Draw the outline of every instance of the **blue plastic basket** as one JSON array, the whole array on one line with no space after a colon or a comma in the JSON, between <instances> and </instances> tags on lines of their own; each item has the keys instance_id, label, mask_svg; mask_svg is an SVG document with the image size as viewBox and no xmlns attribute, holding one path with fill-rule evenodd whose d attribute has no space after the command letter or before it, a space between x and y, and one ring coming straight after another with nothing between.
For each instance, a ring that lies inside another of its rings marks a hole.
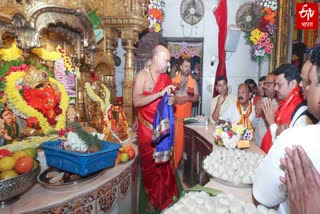
<instances>
[{"instance_id":1,"label":"blue plastic basket","mask_svg":"<svg viewBox=\"0 0 320 214\"><path fill-rule=\"evenodd\" d=\"M51 141L41 144L41 146L44 150L47 163L47 165L53 167L82 176L85 176L111 166L114 166L115 162L119 149L121 145L114 143L103 141L102 147L100 151L91 153L80 153L66 150L61 148L61 144L62 140L54 140L56 141Z\"/></svg>"}]
</instances>

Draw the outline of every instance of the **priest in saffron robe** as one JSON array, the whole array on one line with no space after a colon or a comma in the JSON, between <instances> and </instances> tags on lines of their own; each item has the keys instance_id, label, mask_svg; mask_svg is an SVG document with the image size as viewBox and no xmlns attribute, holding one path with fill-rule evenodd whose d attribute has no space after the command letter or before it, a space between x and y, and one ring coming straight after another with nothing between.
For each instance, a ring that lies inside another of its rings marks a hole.
<instances>
[{"instance_id":1,"label":"priest in saffron robe","mask_svg":"<svg viewBox=\"0 0 320 214\"><path fill-rule=\"evenodd\" d=\"M192 103L198 102L199 98L199 91L198 86L196 82L190 74L191 67L191 63L188 59L184 59L180 67L181 71L173 79L173 84L176 88L175 95L175 127L174 142L173 159L174 169L177 169L182 156L184 145L184 119L191 116L192 110Z\"/></svg>"},{"instance_id":2,"label":"priest in saffron robe","mask_svg":"<svg viewBox=\"0 0 320 214\"><path fill-rule=\"evenodd\" d=\"M254 130L252 125L252 121L255 115L255 111L254 106L250 100L252 95L252 93L251 88L246 84L244 83L239 85L238 92L238 98L236 103L232 105L230 105L228 109L220 116L219 120L219 124L226 122L234 123L237 124L241 124L248 129L253 132Z\"/></svg>"},{"instance_id":3,"label":"priest in saffron robe","mask_svg":"<svg viewBox=\"0 0 320 214\"><path fill-rule=\"evenodd\" d=\"M155 47L152 53L152 60L150 66L140 71L137 75L133 89L133 103L135 107L139 107L138 112L138 135L139 151L141 163L142 180L146 194L149 200L149 203L146 211L151 213L153 208L160 210L162 210L169 206L173 201L173 197L178 195L178 189L174 172L169 162L157 164L153 158L155 146L152 144L153 124L154 117L158 104L165 93L171 94L171 90L175 90L170 78L165 72L170 64L170 54L167 48L160 45ZM168 103L174 104L172 95L168 100Z\"/></svg>"}]
</instances>

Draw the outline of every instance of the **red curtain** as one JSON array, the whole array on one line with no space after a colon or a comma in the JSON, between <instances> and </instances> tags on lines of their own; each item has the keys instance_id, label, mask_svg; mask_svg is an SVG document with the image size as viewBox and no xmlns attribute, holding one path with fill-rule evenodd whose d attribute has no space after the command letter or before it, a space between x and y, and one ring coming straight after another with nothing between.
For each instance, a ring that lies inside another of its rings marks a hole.
<instances>
[{"instance_id":1,"label":"red curtain","mask_svg":"<svg viewBox=\"0 0 320 214\"><path fill-rule=\"evenodd\" d=\"M219 0L219 4L215 10L213 12L214 16L215 15L219 30L218 37L218 55L219 61L216 73L216 77L219 76L225 76L227 79L226 72L225 61L226 57L225 46L227 30L227 0ZM214 86L213 98L217 95L218 95L216 90Z\"/></svg>"}]
</instances>

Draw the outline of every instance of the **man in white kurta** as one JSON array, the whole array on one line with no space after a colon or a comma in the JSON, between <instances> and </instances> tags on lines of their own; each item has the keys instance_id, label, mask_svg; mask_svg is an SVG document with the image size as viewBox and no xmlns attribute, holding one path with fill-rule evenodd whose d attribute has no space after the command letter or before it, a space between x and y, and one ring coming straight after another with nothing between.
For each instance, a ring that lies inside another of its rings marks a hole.
<instances>
[{"instance_id":1,"label":"man in white kurta","mask_svg":"<svg viewBox=\"0 0 320 214\"><path fill-rule=\"evenodd\" d=\"M237 100L236 96L229 93L228 92L228 87L227 83L226 78L222 76L218 76L216 80L216 85L215 87L219 95L213 98L211 102L210 113L210 123L215 124L218 119L219 119L220 115L224 114L224 113L229 106L235 104Z\"/></svg>"},{"instance_id":2,"label":"man in white kurta","mask_svg":"<svg viewBox=\"0 0 320 214\"><path fill-rule=\"evenodd\" d=\"M223 113L219 119L220 121L224 121L232 123L241 124L250 129L253 131L251 122L255 115L255 110L253 105L250 100L251 95L252 97L252 93L250 90L249 86L245 84L240 84L238 90L238 98L237 102L229 106L229 108Z\"/></svg>"},{"instance_id":3,"label":"man in white kurta","mask_svg":"<svg viewBox=\"0 0 320 214\"><path fill-rule=\"evenodd\" d=\"M320 137L320 123L316 125L310 125L303 127L295 127L287 129L280 134L276 139L274 144L269 151L265 158L257 169L255 175L253 185L253 195L255 200L260 203L269 207L272 207L280 204L279 209L279 213L290 213L288 200L287 196L288 194L285 189L282 182L280 181L280 177L285 177L285 174L283 170L280 166L280 159L283 158L286 152L286 148L292 149L293 146L299 145L303 148L318 172L320 171L320 145L319 141ZM313 116L320 119L320 71L320 64L319 60L320 50L319 50L315 60L317 64L311 67L309 75L308 93L307 92L308 107ZM289 198L294 202L295 208L301 206L305 206L301 200L295 201L295 198ZM312 195L305 195L312 193L303 192L299 193L302 198L313 197ZM292 166L300 170L301 165ZM314 191L319 191L318 185L315 185L314 189L318 188ZM320 199L315 199L314 203L320 202ZM289 191L297 191L297 189L290 189L289 187ZM315 210L314 214L319 212L319 210ZM290 183L294 187L296 184Z\"/></svg>"},{"instance_id":4,"label":"man in white kurta","mask_svg":"<svg viewBox=\"0 0 320 214\"><path fill-rule=\"evenodd\" d=\"M280 158L284 157L286 147L290 148L294 145L301 145L308 155L312 161L317 170L320 171L320 145L319 141L320 137L320 125L311 125L304 127L298 127L292 128L285 130L282 134L278 136L266 157L257 169L256 172L253 185L253 194L256 200L260 203L266 206L271 207L275 206L280 204L279 209L279 213L290 213L288 210L288 204L286 200L286 191L281 182L279 178L282 176L284 177L284 173L280 167Z\"/></svg>"}]
</instances>

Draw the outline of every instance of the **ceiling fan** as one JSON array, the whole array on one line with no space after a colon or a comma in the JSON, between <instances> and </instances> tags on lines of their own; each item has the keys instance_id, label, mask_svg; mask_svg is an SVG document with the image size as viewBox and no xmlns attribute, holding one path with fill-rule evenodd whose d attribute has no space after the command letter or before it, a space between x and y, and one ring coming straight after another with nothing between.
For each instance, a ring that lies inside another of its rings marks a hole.
<instances>
[{"instance_id":1,"label":"ceiling fan","mask_svg":"<svg viewBox=\"0 0 320 214\"><path fill-rule=\"evenodd\" d=\"M180 14L183 20L187 23L191 25L194 25L198 23L203 18L204 12L204 5L202 1L203 0L184 0L181 2L180 9Z\"/></svg>"}]
</instances>

